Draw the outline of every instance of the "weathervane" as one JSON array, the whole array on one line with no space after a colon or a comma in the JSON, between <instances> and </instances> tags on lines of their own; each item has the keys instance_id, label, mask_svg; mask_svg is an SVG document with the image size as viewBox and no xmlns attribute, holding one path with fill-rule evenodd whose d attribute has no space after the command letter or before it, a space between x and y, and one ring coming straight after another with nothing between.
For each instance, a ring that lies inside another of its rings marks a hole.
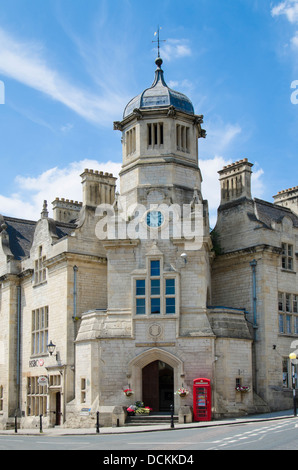
<instances>
[{"instance_id":1,"label":"weathervane","mask_svg":"<svg viewBox=\"0 0 298 470\"><path fill-rule=\"evenodd\" d=\"M160 58L160 42L166 42L166 40L160 40L160 31L162 28L158 26L158 28L156 32L155 31L154 36L157 36L157 41L152 41L153 43L157 43L158 45L158 58Z\"/></svg>"}]
</instances>

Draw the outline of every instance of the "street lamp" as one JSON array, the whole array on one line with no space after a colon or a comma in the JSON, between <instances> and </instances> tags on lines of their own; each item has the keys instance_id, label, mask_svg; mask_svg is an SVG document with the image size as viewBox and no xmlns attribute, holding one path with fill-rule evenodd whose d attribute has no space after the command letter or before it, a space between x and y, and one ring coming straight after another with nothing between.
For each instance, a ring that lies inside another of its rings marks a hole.
<instances>
[{"instance_id":1,"label":"street lamp","mask_svg":"<svg viewBox=\"0 0 298 470\"><path fill-rule=\"evenodd\" d=\"M53 344L52 339L48 345L47 344L47 349L50 355L52 356L56 348L56 346L57 345ZM58 354L56 354L56 359L57 361Z\"/></svg>"},{"instance_id":2,"label":"street lamp","mask_svg":"<svg viewBox=\"0 0 298 470\"><path fill-rule=\"evenodd\" d=\"M295 370L295 366L293 362L292 363L292 376L293 394L293 408L295 418L296 416L296 389L295 384L296 386ZM296 360L297 358L297 357L295 353L291 353L288 358L292 361Z\"/></svg>"}]
</instances>

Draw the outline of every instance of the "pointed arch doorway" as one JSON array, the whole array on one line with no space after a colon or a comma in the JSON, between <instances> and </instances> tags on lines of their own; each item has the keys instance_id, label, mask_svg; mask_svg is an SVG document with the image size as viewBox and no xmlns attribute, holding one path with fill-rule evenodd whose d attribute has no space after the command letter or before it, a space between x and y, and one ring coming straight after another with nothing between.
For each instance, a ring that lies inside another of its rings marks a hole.
<instances>
[{"instance_id":1,"label":"pointed arch doorway","mask_svg":"<svg viewBox=\"0 0 298 470\"><path fill-rule=\"evenodd\" d=\"M142 372L142 400L146 406L152 407L153 412L169 412L174 400L174 369L168 364L160 360L156 360L143 367Z\"/></svg>"}]
</instances>

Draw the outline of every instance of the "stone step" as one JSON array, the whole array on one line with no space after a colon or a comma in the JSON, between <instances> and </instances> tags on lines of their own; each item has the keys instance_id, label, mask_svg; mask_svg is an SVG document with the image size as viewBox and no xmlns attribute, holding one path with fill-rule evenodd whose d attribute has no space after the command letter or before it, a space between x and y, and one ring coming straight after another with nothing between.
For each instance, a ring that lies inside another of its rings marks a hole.
<instances>
[{"instance_id":1,"label":"stone step","mask_svg":"<svg viewBox=\"0 0 298 470\"><path fill-rule=\"evenodd\" d=\"M169 414L150 414L148 415L139 415L129 416L126 418L126 422L125 424L130 426L132 425L136 426L141 425L167 424L171 425L170 424L171 422L171 415ZM173 420L174 422L178 422L178 416L174 414Z\"/></svg>"}]
</instances>

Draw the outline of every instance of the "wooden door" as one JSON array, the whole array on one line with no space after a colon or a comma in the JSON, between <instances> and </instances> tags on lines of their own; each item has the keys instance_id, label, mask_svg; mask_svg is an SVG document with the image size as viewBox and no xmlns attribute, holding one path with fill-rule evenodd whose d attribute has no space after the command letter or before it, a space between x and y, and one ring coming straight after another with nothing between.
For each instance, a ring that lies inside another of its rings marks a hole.
<instances>
[{"instance_id":1,"label":"wooden door","mask_svg":"<svg viewBox=\"0 0 298 470\"><path fill-rule=\"evenodd\" d=\"M142 399L145 406L149 406L153 411L158 412L159 410L159 361L154 361L143 368L142 373Z\"/></svg>"}]
</instances>

